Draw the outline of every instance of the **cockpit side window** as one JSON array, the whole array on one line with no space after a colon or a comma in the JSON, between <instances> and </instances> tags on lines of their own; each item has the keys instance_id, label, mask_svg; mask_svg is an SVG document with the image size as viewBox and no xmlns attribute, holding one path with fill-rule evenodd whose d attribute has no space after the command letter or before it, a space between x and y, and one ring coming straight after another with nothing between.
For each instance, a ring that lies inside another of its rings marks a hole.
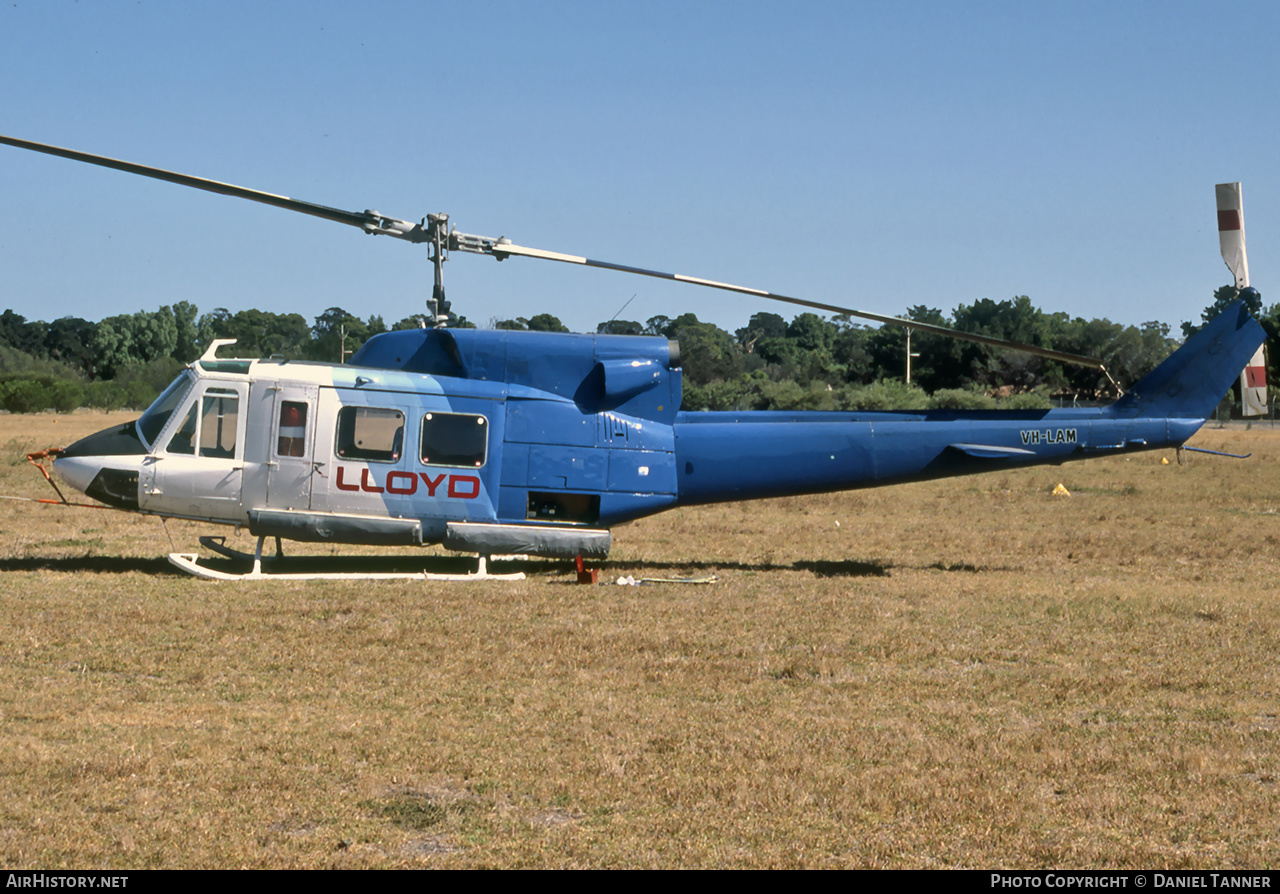
<instances>
[{"instance_id":1,"label":"cockpit side window","mask_svg":"<svg viewBox=\"0 0 1280 894\"><path fill-rule=\"evenodd\" d=\"M199 455L203 457L224 458L234 458L236 454L236 442L238 423L239 400L235 390L210 388L203 394L199 442Z\"/></svg>"},{"instance_id":2,"label":"cockpit side window","mask_svg":"<svg viewBox=\"0 0 1280 894\"><path fill-rule=\"evenodd\" d=\"M202 394L192 400L180 424L170 437L164 449L168 454L228 459L236 458L238 448L240 396L235 389L215 386L205 388Z\"/></svg>"}]
</instances>

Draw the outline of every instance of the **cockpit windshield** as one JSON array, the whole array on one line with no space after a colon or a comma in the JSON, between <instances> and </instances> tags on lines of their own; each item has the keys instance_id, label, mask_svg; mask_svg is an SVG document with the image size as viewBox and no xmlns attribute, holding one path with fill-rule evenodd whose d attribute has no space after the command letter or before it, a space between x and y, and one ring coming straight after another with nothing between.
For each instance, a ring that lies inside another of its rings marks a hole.
<instances>
[{"instance_id":1,"label":"cockpit windshield","mask_svg":"<svg viewBox=\"0 0 1280 894\"><path fill-rule=\"evenodd\" d=\"M152 449L158 437L174 411L182 402L193 384L192 374L187 371L174 380L140 417L137 423L137 429L148 451Z\"/></svg>"}]
</instances>

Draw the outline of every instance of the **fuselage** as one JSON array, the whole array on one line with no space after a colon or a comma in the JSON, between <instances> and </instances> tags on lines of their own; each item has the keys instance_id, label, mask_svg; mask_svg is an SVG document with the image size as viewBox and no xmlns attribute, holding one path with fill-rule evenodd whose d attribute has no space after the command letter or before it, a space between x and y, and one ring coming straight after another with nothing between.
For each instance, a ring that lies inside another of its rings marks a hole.
<instances>
[{"instance_id":1,"label":"fuselage","mask_svg":"<svg viewBox=\"0 0 1280 894\"><path fill-rule=\"evenodd\" d=\"M1246 315L1179 351L1120 402L1106 408L997 412L679 412L682 386L676 346L662 338L415 329L376 337L347 365L203 358L186 370L136 422L86 438L63 451L54 468L73 486L103 502L140 512L248 527L254 533L298 540L390 544L442 543L451 548L484 553L516 552L562 556L607 553L611 526L680 505L839 490L1181 445L1201 424L1261 340L1261 328Z\"/></svg>"}]
</instances>

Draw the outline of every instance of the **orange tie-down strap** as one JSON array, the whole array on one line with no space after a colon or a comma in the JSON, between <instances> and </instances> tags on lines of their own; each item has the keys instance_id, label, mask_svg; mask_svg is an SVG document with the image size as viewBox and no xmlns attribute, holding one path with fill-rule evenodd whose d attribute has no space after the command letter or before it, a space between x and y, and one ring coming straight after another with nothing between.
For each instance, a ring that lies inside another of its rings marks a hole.
<instances>
[{"instance_id":1,"label":"orange tie-down strap","mask_svg":"<svg viewBox=\"0 0 1280 894\"><path fill-rule=\"evenodd\" d=\"M128 511L120 508L93 503L84 503L68 501L49 472L46 462L56 458L63 452L63 448L55 447L26 454L28 461L39 470L45 479L58 495L59 500L31 498L8 497L8 499L16 499L47 504L73 506L85 508L110 509L121 511Z\"/></svg>"},{"instance_id":2,"label":"orange tie-down strap","mask_svg":"<svg viewBox=\"0 0 1280 894\"><path fill-rule=\"evenodd\" d=\"M46 504L131 512L136 510L95 503L74 502L67 500L46 467L45 463L58 457L62 453L64 448L56 447L26 454L28 461L37 468L58 496L58 500L24 497L4 496L0 497L4 499L42 503Z\"/></svg>"}]
</instances>

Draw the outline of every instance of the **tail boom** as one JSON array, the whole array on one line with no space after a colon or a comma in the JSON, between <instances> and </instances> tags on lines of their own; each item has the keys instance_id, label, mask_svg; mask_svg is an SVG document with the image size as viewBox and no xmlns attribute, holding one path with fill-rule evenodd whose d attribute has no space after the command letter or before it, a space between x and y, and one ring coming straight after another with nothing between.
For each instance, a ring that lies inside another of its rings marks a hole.
<instances>
[{"instance_id":1,"label":"tail boom","mask_svg":"<svg viewBox=\"0 0 1280 894\"><path fill-rule=\"evenodd\" d=\"M1201 330L1114 404L1105 408L1069 408L1036 411L820 412L744 412L680 413L674 422L679 504L692 504L824 492L1044 464L1118 453L1180 446L1197 432L1266 334L1241 306L1234 305Z\"/></svg>"}]
</instances>

